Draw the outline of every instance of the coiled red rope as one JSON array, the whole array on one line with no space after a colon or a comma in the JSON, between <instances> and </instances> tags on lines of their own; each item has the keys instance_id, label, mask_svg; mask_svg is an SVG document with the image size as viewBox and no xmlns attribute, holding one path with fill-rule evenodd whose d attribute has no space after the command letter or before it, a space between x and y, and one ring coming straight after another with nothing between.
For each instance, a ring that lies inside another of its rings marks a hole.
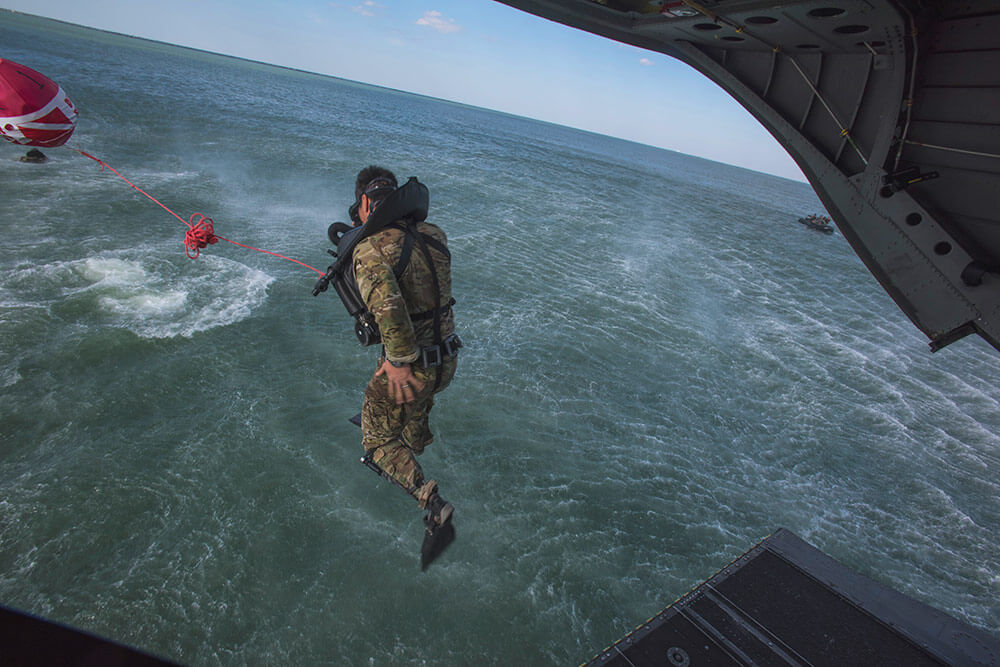
<instances>
[{"instance_id":1,"label":"coiled red rope","mask_svg":"<svg viewBox=\"0 0 1000 667\"><path fill-rule=\"evenodd\" d=\"M207 245L217 243L219 239L214 233L213 220L200 213L196 213L191 216L189 223L189 228L185 235L184 243L188 257L194 260L198 256L200 249L207 247Z\"/></svg>"},{"instance_id":2,"label":"coiled red rope","mask_svg":"<svg viewBox=\"0 0 1000 667\"><path fill-rule=\"evenodd\" d=\"M214 232L214 224L211 218L207 217L200 213L192 214L190 221L186 221L176 213L149 194L134 184L112 167L102 160L78 148L71 148L76 152L94 161L101 165L102 170L106 167L134 189L158 205L179 220L188 227L184 240L186 254L191 259L196 259L202 249L221 240L240 247L270 255L293 262L311 270L322 276L324 272L300 261L271 251L242 244L227 238L218 236Z\"/></svg>"}]
</instances>

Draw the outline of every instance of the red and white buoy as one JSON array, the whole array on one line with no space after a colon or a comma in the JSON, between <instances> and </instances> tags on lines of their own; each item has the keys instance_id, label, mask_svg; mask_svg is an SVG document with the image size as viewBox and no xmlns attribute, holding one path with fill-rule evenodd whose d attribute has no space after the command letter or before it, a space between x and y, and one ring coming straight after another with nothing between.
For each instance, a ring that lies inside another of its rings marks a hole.
<instances>
[{"instance_id":1,"label":"red and white buoy","mask_svg":"<svg viewBox=\"0 0 1000 667\"><path fill-rule=\"evenodd\" d=\"M32 69L9 60L0 59L0 138L23 146L52 147L61 146L70 138L76 126L77 110L60 86L45 76Z\"/></svg>"}]
</instances>

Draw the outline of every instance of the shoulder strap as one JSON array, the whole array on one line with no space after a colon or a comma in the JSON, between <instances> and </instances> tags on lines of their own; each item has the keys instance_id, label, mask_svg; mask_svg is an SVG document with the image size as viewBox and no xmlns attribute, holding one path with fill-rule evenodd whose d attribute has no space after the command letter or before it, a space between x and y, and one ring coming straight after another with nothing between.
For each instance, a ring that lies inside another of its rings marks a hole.
<instances>
[{"instance_id":1,"label":"shoulder strap","mask_svg":"<svg viewBox=\"0 0 1000 667\"><path fill-rule=\"evenodd\" d=\"M393 270L396 280L399 281L410 260L414 243L414 234L407 228L403 228L404 234L404 239L401 253ZM398 225L393 226L402 228Z\"/></svg>"},{"instance_id":2,"label":"shoulder strap","mask_svg":"<svg viewBox=\"0 0 1000 667\"><path fill-rule=\"evenodd\" d=\"M446 256L450 261L450 253L447 247L437 239L425 233L421 233L421 235L426 242L426 243Z\"/></svg>"},{"instance_id":3,"label":"shoulder strap","mask_svg":"<svg viewBox=\"0 0 1000 667\"><path fill-rule=\"evenodd\" d=\"M450 253L447 247L441 242L428 234L416 231L416 223L410 222L404 226L397 222L387 226L402 230L405 235L401 252L393 271L397 281L400 279L410 260L417 233L425 243L441 253L450 260ZM428 261L431 261L430 256L427 256ZM431 262L432 271L433 269L433 263Z\"/></svg>"}]
</instances>

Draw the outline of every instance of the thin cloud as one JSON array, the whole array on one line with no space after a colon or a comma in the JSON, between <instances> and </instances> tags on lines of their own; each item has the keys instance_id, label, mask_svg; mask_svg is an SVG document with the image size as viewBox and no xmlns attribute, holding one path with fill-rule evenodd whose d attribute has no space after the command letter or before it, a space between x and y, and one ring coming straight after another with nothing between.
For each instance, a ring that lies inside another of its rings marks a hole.
<instances>
[{"instance_id":1,"label":"thin cloud","mask_svg":"<svg viewBox=\"0 0 1000 667\"><path fill-rule=\"evenodd\" d=\"M442 33L447 33L456 32L461 29L459 25L455 23L453 19L444 19L440 12L431 10L426 12L423 17L416 21L416 25L426 26L430 27Z\"/></svg>"},{"instance_id":2,"label":"thin cloud","mask_svg":"<svg viewBox=\"0 0 1000 667\"><path fill-rule=\"evenodd\" d=\"M644 66L652 66L653 62L647 58L643 57L644 58L640 58L639 63Z\"/></svg>"},{"instance_id":3,"label":"thin cloud","mask_svg":"<svg viewBox=\"0 0 1000 667\"><path fill-rule=\"evenodd\" d=\"M350 9L355 12L365 16L373 16L375 15L373 10L381 6L373 0L365 0Z\"/></svg>"}]
</instances>

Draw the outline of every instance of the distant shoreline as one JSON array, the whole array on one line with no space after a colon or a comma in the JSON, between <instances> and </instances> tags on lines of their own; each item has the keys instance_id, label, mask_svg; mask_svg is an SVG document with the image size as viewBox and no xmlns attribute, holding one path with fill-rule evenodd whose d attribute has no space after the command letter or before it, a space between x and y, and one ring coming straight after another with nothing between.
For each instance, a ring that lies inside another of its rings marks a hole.
<instances>
[{"instance_id":1,"label":"distant shoreline","mask_svg":"<svg viewBox=\"0 0 1000 667\"><path fill-rule=\"evenodd\" d=\"M562 127L571 127L552 122L470 104L372 83L302 69L208 50L109 30L70 22L11 9L0 8L2 12L83 29L157 45L186 50L198 53L260 65L308 75L377 88L383 90L412 95L428 100L445 102L462 106L471 109L486 111L516 118L521 118ZM612 136L577 128L573 129L601 136ZM617 137L611 137L642 145L648 145ZM656 146L651 147L672 152L679 152Z\"/></svg>"},{"instance_id":2,"label":"distant shoreline","mask_svg":"<svg viewBox=\"0 0 1000 667\"><path fill-rule=\"evenodd\" d=\"M378 84L350 79L330 74L326 74L219 52L142 37L38 15L12 9L0 8L0 12L86 30L91 30L116 37L136 40L155 45L181 49L197 53L258 65L277 68L282 70L376 88L382 90L411 95L428 100L458 105L465 108L494 113L513 118L524 119L557 127L566 128L600 137L604 137L709 162L806 185L812 189L808 182L696 155L681 152L674 149L649 144L588 129L580 128L551 121L478 106L459 101L435 97L421 93L394 88Z\"/></svg>"}]
</instances>

